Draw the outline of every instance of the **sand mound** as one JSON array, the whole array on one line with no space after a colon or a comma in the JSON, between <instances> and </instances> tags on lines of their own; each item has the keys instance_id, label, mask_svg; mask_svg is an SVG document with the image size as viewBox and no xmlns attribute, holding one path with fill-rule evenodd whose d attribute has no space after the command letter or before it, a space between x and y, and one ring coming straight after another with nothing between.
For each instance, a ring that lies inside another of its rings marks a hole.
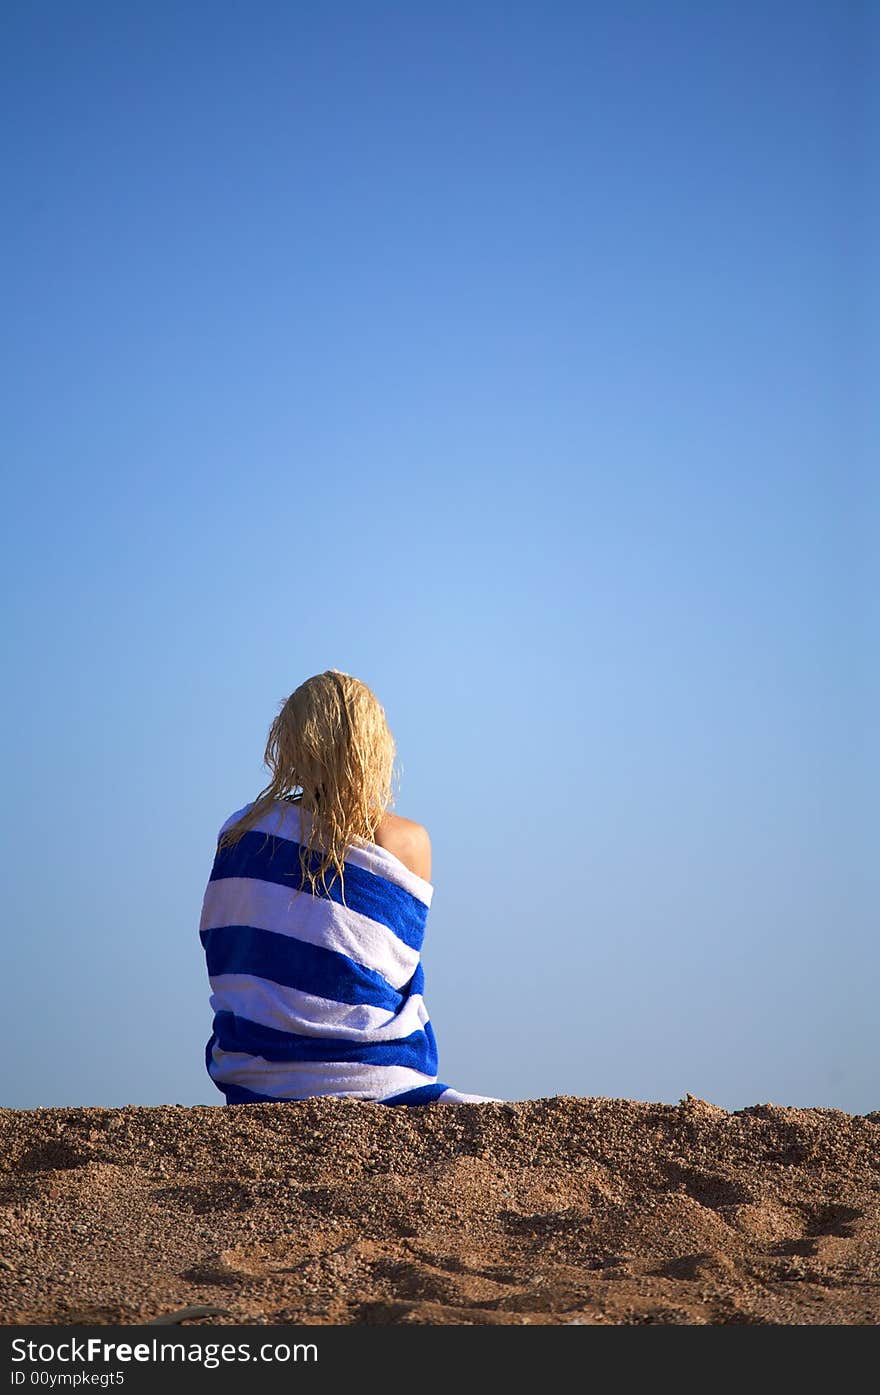
<instances>
[{"instance_id":1,"label":"sand mound","mask_svg":"<svg viewBox=\"0 0 880 1395\"><path fill-rule=\"evenodd\" d=\"M222 1309L222 1314L191 1319L212 1324L555 1324L880 1323L880 1117L761 1105L732 1114L689 1096L680 1106L558 1097L521 1103L396 1109L335 1099L242 1107L0 1110L0 1320L6 1324L140 1324L185 1307Z\"/></svg>"}]
</instances>

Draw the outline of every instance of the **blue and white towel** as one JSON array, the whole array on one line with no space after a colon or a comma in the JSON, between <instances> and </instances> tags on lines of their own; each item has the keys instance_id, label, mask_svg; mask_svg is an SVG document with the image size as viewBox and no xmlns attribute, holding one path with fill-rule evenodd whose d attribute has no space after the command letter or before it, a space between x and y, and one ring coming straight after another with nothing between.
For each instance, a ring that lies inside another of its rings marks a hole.
<instances>
[{"instance_id":1,"label":"blue and white towel","mask_svg":"<svg viewBox=\"0 0 880 1395\"><path fill-rule=\"evenodd\" d=\"M207 1071L229 1104L287 1101L329 1094L397 1105L484 1102L487 1097L459 1093L438 1080L436 1042L423 997L424 978L420 956L434 886L411 871L393 853L375 844L348 848L344 857L345 906L338 878L328 869L326 894L319 878L314 895L301 883L300 840L307 839L309 815L296 804L280 800L233 847L218 849L203 903L200 930L212 992L213 1030L206 1048ZM250 808L249 804L225 821L217 838ZM313 853L312 865L316 871L321 860Z\"/></svg>"}]
</instances>

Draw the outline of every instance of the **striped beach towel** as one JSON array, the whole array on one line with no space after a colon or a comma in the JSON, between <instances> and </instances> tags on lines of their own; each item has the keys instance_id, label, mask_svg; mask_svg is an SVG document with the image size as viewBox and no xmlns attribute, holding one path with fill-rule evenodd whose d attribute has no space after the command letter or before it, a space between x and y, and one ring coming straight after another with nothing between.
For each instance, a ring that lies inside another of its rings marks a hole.
<instances>
[{"instance_id":1,"label":"striped beach towel","mask_svg":"<svg viewBox=\"0 0 880 1395\"><path fill-rule=\"evenodd\" d=\"M229 1104L287 1101L328 1094L395 1105L482 1102L488 1097L464 1094L439 1081L436 1041L423 996L424 978L420 955L434 886L414 873L391 852L375 844L348 847L344 860L345 906L338 877L328 870L326 893L319 877L314 895L302 880L299 848L308 835L308 814L295 804L279 800L235 845L217 851L203 903L200 928L212 993L213 1029L204 1054L208 1073ZM225 821L217 838L250 808L249 804ZM321 859L312 854L315 871Z\"/></svg>"}]
</instances>

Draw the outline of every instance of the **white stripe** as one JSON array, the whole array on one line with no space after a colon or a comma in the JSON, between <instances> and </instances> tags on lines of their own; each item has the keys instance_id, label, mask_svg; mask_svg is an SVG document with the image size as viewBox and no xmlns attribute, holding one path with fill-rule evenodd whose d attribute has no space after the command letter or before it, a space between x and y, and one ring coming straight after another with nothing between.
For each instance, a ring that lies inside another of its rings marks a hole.
<instances>
[{"instance_id":1,"label":"white stripe","mask_svg":"<svg viewBox=\"0 0 880 1395\"><path fill-rule=\"evenodd\" d=\"M423 1027L428 1020L428 1013L421 995L410 996L398 1014L374 1006L340 1003L315 996L255 976L227 974L211 977L211 1007L214 1012L228 1011L269 1028L319 1038L377 1042L402 1038Z\"/></svg>"},{"instance_id":2,"label":"white stripe","mask_svg":"<svg viewBox=\"0 0 880 1395\"><path fill-rule=\"evenodd\" d=\"M345 850L344 861L353 863L400 886L430 908L434 891L433 884L417 875L389 850L373 843L365 846L352 844ZM307 838L312 818L297 805L281 799L253 826L253 831L266 833L300 842ZM249 804L231 816L222 826L220 833L226 830L253 805Z\"/></svg>"},{"instance_id":3,"label":"white stripe","mask_svg":"<svg viewBox=\"0 0 880 1395\"><path fill-rule=\"evenodd\" d=\"M436 1102L444 1104L485 1103L492 1102L505 1102L494 1097L485 1097L473 1094L463 1093L450 1088L446 1090L439 1096Z\"/></svg>"},{"instance_id":4,"label":"white stripe","mask_svg":"<svg viewBox=\"0 0 880 1395\"><path fill-rule=\"evenodd\" d=\"M296 894L284 886L247 877L210 880L205 893L200 924L201 931L231 925L246 925L280 934L341 953L363 966L378 972L396 990L411 980L419 961L419 952L409 947L386 926L327 898L311 896L306 890Z\"/></svg>"},{"instance_id":5,"label":"white stripe","mask_svg":"<svg viewBox=\"0 0 880 1395\"><path fill-rule=\"evenodd\" d=\"M283 1099L291 1099L323 1095L340 1095L369 1100L378 1100L437 1082L437 1078L406 1067L396 1066L374 1066L358 1063L271 1062L259 1057L238 1053L225 1053L215 1045L213 1051L214 1066L210 1073L216 1082L238 1085L255 1092Z\"/></svg>"}]
</instances>

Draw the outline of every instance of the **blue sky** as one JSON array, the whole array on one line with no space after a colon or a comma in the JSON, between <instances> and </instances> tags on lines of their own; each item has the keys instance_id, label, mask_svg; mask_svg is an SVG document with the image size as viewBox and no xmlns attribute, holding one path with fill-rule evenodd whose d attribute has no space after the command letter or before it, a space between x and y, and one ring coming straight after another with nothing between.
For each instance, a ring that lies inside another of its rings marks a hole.
<instances>
[{"instance_id":1,"label":"blue sky","mask_svg":"<svg viewBox=\"0 0 880 1395\"><path fill-rule=\"evenodd\" d=\"M280 701L308 675L337 666L374 687L397 738L402 771L397 811L428 825L435 855L425 968L443 1078L459 1089L513 1099L562 1094L675 1101L688 1091L731 1109L759 1102L877 1109L877 877L869 864L877 813L876 483L867 467L877 432L868 387L876 378L876 8L866 3L521 3L76 3L8 4L3 62L6 547L6 981L3 1105L221 1103L202 1059L212 1017L197 924L219 824L262 788L264 735Z\"/></svg>"}]
</instances>

